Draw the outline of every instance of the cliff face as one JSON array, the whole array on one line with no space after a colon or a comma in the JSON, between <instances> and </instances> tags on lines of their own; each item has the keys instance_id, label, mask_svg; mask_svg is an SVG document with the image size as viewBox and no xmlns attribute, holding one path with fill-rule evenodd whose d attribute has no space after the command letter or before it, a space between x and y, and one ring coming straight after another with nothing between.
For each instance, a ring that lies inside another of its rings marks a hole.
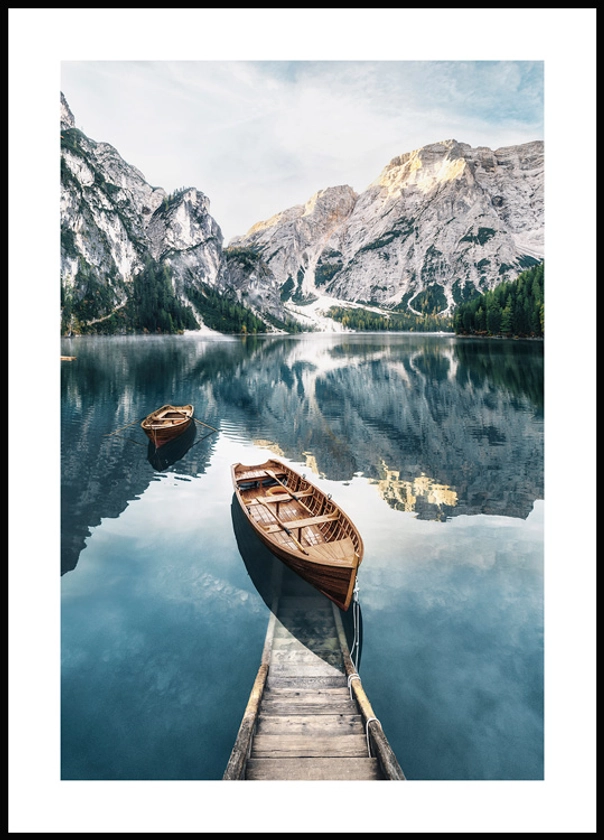
<instances>
[{"instance_id":1,"label":"cliff face","mask_svg":"<svg viewBox=\"0 0 604 840\"><path fill-rule=\"evenodd\" d=\"M256 248L269 265L279 286L293 298L308 299L322 294L350 302L370 302L390 308L397 306L416 312L426 311L447 313L469 295L490 289L544 259L544 150L542 141L491 151L451 140L431 145L393 159L366 191L357 196L350 187L338 187L316 193L305 206L294 207L254 227L244 236L231 240L231 246Z\"/></svg>"},{"instance_id":2,"label":"cliff face","mask_svg":"<svg viewBox=\"0 0 604 840\"><path fill-rule=\"evenodd\" d=\"M450 314L456 304L515 276L544 258L544 150L542 141L500 149L474 148L450 139L394 158L361 195L345 184L319 191L306 202L255 225L246 235L233 239L225 249L221 229L210 213L209 197L193 186L171 194L148 184L140 171L124 161L110 144L92 141L78 129L65 98L61 94L61 276L63 327L70 321L66 313L75 311L86 329L121 312L123 330L131 326L135 304L141 306L134 287L149 265L164 285L155 297L169 296L194 314L188 328L203 326L209 308L224 296L244 306L277 330L296 323L307 328L341 329L323 316L330 303L371 304L387 311L398 309L423 314ZM218 295L208 303L208 288ZM153 296L144 306L154 306Z\"/></svg>"},{"instance_id":3,"label":"cliff face","mask_svg":"<svg viewBox=\"0 0 604 840\"><path fill-rule=\"evenodd\" d=\"M136 168L125 162L111 145L91 140L75 127L75 121L63 94L61 100L61 279L63 294L79 299L93 286L97 301L94 311L99 319L125 305L132 292L132 282L150 259L169 268L176 297L188 304L187 289L202 282L212 286L216 285L222 257L222 232L209 212L209 199L196 188L183 189L170 197L162 188L150 186Z\"/></svg>"}]
</instances>

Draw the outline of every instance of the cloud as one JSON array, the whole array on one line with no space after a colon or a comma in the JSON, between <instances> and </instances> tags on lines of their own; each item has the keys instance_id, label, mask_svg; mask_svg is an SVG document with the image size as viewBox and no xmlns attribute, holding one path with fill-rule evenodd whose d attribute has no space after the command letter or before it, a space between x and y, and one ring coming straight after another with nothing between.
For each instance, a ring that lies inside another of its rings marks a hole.
<instances>
[{"instance_id":1,"label":"cloud","mask_svg":"<svg viewBox=\"0 0 604 840\"><path fill-rule=\"evenodd\" d=\"M127 162L139 168L150 183L170 191L183 186L196 186L210 197L212 213L227 239L246 232L256 222L308 199L319 189L346 183L362 192L394 156L450 137L474 145L497 147L543 138L543 62L513 61L332 61L71 61L62 63L61 84L79 127L94 140L112 143Z\"/></svg>"}]
</instances>

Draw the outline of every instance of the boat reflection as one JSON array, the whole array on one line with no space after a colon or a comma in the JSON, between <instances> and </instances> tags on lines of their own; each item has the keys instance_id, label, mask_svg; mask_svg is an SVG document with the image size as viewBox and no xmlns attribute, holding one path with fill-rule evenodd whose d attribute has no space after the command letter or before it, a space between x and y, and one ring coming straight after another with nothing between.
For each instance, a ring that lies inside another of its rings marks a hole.
<instances>
[{"instance_id":1,"label":"boat reflection","mask_svg":"<svg viewBox=\"0 0 604 840\"><path fill-rule=\"evenodd\" d=\"M269 609L276 615L280 597L293 595L324 600L325 604L338 609L332 602L275 557L256 535L233 494L231 506L231 513L233 528L239 551L249 576L256 589ZM352 660L358 672L360 666L362 639L362 622L361 609L357 591L350 608L345 612L339 610ZM312 641L305 640L305 645L324 660L329 662L329 653L324 650L319 627L317 628L316 649ZM289 624L287 616L279 612L279 620L295 637L296 633L295 627Z\"/></svg>"},{"instance_id":2,"label":"boat reflection","mask_svg":"<svg viewBox=\"0 0 604 840\"><path fill-rule=\"evenodd\" d=\"M149 440L147 451L147 459L156 471L162 472L184 457L192 446L195 441L197 430L196 423L191 423L187 429L177 437L165 443L157 448L151 440Z\"/></svg>"}]
</instances>

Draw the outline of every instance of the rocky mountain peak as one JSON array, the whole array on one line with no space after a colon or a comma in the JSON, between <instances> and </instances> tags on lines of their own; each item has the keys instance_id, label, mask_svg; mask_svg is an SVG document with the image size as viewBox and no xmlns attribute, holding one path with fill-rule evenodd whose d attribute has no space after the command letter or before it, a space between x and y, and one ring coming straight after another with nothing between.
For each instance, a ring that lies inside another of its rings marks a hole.
<instances>
[{"instance_id":1,"label":"rocky mountain peak","mask_svg":"<svg viewBox=\"0 0 604 840\"><path fill-rule=\"evenodd\" d=\"M61 276L64 299L92 324L109 317L128 302L133 282L151 259L159 269L167 268L173 292L184 305L200 300L211 285L219 296L226 294L274 325L296 321L306 327L327 322L322 311L332 303L375 308L386 314L395 309L419 315L451 314L456 304L516 276L544 258L544 143L539 141L496 149L476 147L449 138L394 157L361 194L346 184L318 190L308 200L256 223L245 235L233 238L225 250L220 227L210 214L210 199L196 187L181 188L172 194L148 184L140 171L125 162L110 144L92 141L78 130L67 101L61 93ZM91 284L96 284L98 305L84 307Z\"/></svg>"},{"instance_id":2,"label":"rocky mountain peak","mask_svg":"<svg viewBox=\"0 0 604 840\"><path fill-rule=\"evenodd\" d=\"M400 195L403 190L414 187L426 194L443 182L455 180L463 175L467 165L465 154L471 147L449 140L432 144L394 158L382 171L372 185L385 188L388 198Z\"/></svg>"},{"instance_id":3,"label":"rocky mountain peak","mask_svg":"<svg viewBox=\"0 0 604 840\"><path fill-rule=\"evenodd\" d=\"M61 130L75 128L75 120L68 104L62 92L61 91L60 106L60 122Z\"/></svg>"},{"instance_id":4,"label":"rocky mountain peak","mask_svg":"<svg viewBox=\"0 0 604 840\"><path fill-rule=\"evenodd\" d=\"M126 306L133 293L133 284L149 262L154 261L157 269L169 268L173 294L182 304L189 305L188 292L203 285L213 286L217 283L222 257L222 232L209 212L209 198L195 187L183 188L170 195L160 188L149 185L140 171L123 160L115 148L107 143L93 141L76 129L76 123L65 97L61 94L61 279L64 299L68 300L70 311L78 313L77 319L83 328L109 319ZM85 297L94 298L84 307Z\"/></svg>"},{"instance_id":5,"label":"rocky mountain peak","mask_svg":"<svg viewBox=\"0 0 604 840\"><path fill-rule=\"evenodd\" d=\"M493 150L451 140L434 143L393 158L366 190L357 195L349 186L319 191L306 205L287 210L235 240L240 247L251 245L260 251L283 295L305 302L323 296L357 304L402 308L414 314L450 314L456 304L474 294L483 292L506 280L513 280L520 272L543 259L543 142L536 142Z\"/></svg>"},{"instance_id":6,"label":"rocky mountain peak","mask_svg":"<svg viewBox=\"0 0 604 840\"><path fill-rule=\"evenodd\" d=\"M243 236L233 238L229 244L235 246L242 241L257 240L272 229L293 225L300 228L296 223L303 219L302 225L312 225L319 217L322 223L327 216L334 222L340 221L350 214L358 197L355 191L350 186L344 185L318 190L305 204L297 205L276 214L267 220L258 222Z\"/></svg>"},{"instance_id":7,"label":"rocky mountain peak","mask_svg":"<svg viewBox=\"0 0 604 840\"><path fill-rule=\"evenodd\" d=\"M266 222L256 225L243 237L236 237L230 241L229 247L251 247L260 253L274 275L282 298L303 302L316 298L321 269L319 262L322 252L339 248L338 237L339 233L354 210L358 198L357 194L350 186L342 185L318 191L303 205L298 205L274 216Z\"/></svg>"}]
</instances>

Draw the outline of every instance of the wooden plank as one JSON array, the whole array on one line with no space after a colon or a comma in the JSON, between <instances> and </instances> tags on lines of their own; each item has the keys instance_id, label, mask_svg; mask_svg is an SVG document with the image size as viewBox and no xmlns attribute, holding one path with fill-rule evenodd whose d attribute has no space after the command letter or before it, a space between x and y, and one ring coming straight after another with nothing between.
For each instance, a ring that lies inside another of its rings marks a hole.
<instances>
[{"instance_id":1,"label":"wooden plank","mask_svg":"<svg viewBox=\"0 0 604 840\"><path fill-rule=\"evenodd\" d=\"M291 487L290 489L272 470L266 470L266 474L272 478L279 483L285 492L292 497L296 501L300 498L302 494L297 491L293 491ZM310 487L311 494L312 496L315 492L319 492L318 488ZM300 504L306 509L308 509L304 503Z\"/></svg>"},{"instance_id":2,"label":"wooden plank","mask_svg":"<svg viewBox=\"0 0 604 840\"><path fill-rule=\"evenodd\" d=\"M337 698L321 701L311 696L310 700L293 702L291 698L282 698L262 699L262 714L285 715L299 714L307 715L358 714L358 708L351 698Z\"/></svg>"},{"instance_id":3,"label":"wooden plank","mask_svg":"<svg viewBox=\"0 0 604 840\"><path fill-rule=\"evenodd\" d=\"M341 655L336 637L312 639L305 642L298 639L290 633L274 638L273 647L274 651L288 650L293 651L307 651L314 652L318 655L325 653L337 653L341 658Z\"/></svg>"},{"instance_id":4,"label":"wooden plank","mask_svg":"<svg viewBox=\"0 0 604 840\"><path fill-rule=\"evenodd\" d=\"M345 675L337 676L313 676L297 677L275 676L270 670L267 679L267 685L271 688L301 688L313 690L320 688L331 687L347 686L347 681Z\"/></svg>"},{"instance_id":5,"label":"wooden plank","mask_svg":"<svg viewBox=\"0 0 604 840\"><path fill-rule=\"evenodd\" d=\"M287 526L270 507L270 505L259 497L256 501L267 509L278 524L274 525L263 526L265 531L269 534L283 530L302 553L306 554L308 553L299 541L291 532Z\"/></svg>"},{"instance_id":6,"label":"wooden plank","mask_svg":"<svg viewBox=\"0 0 604 840\"><path fill-rule=\"evenodd\" d=\"M287 737L292 735L323 736L337 736L353 734L364 735L364 729L361 714L332 714L319 715L311 714L307 715L298 713L279 715L269 714L263 709L258 716L257 723L256 738L260 735L282 735Z\"/></svg>"},{"instance_id":7,"label":"wooden plank","mask_svg":"<svg viewBox=\"0 0 604 840\"><path fill-rule=\"evenodd\" d=\"M313 621L302 622L302 620L293 618L285 624L280 624L275 631L275 639L294 639L307 647L309 643L316 642L322 642L326 639L333 639L331 634L332 628L327 619L319 618Z\"/></svg>"},{"instance_id":8,"label":"wooden plank","mask_svg":"<svg viewBox=\"0 0 604 840\"><path fill-rule=\"evenodd\" d=\"M337 638L333 630L333 620L326 611L314 610L301 611L293 610L282 610L279 616L279 627L283 627L291 632L293 628L303 631L308 628L321 627L325 636Z\"/></svg>"},{"instance_id":9,"label":"wooden plank","mask_svg":"<svg viewBox=\"0 0 604 840\"><path fill-rule=\"evenodd\" d=\"M247 763L246 780L292 780L334 780L369 781L382 779L377 759L349 757L344 759L314 757L295 759L263 758L251 758Z\"/></svg>"},{"instance_id":10,"label":"wooden plank","mask_svg":"<svg viewBox=\"0 0 604 840\"><path fill-rule=\"evenodd\" d=\"M260 699L255 706L235 751L230 775L223 777L253 780L380 780L405 778L372 710L351 660L339 612L324 596L314 594L310 596L294 595L283 596L275 604L276 617L273 622L270 648L265 644L263 661L268 670ZM238 775L243 749L247 742L248 750L242 775ZM250 737L249 723L253 720L254 727Z\"/></svg>"},{"instance_id":11,"label":"wooden plank","mask_svg":"<svg viewBox=\"0 0 604 840\"><path fill-rule=\"evenodd\" d=\"M333 619L329 614L330 606L331 602L325 597L324 599L326 603L317 602L315 601L306 605L300 602L293 601L283 606L279 609L279 621L283 623L287 619L294 617L302 620L315 619L320 619L329 621L333 629Z\"/></svg>"},{"instance_id":12,"label":"wooden plank","mask_svg":"<svg viewBox=\"0 0 604 840\"><path fill-rule=\"evenodd\" d=\"M302 679L310 677L333 677L344 676L343 670L339 669L328 663L303 664L291 663L270 663L270 675L277 678L282 677L300 678Z\"/></svg>"},{"instance_id":13,"label":"wooden plank","mask_svg":"<svg viewBox=\"0 0 604 840\"><path fill-rule=\"evenodd\" d=\"M272 525L266 528L267 533L273 533L279 530L279 527L283 528L285 524L290 530L308 527L333 521L338 518L338 514L336 513L329 514L311 517L304 519L291 518L284 521L279 520L280 525ZM259 498L259 503L264 503Z\"/></svg>"},{"instance_id":14,"label":"wooden plank","mask_svg":"<svg viewBox=\"0 0 604 840\"><path fill-rule=\"evenodd\" d=\"M295 635L300 641L304 641L305 634L313 633L322 637L332 638L334 636L333 631L333 623L329 616L317 611L309 612L306 614L291 612L281 612L279 622L275 630L277 637L281 636L284 631Z\"/></svg>"},{"instance_id":15,"label":"wooden plank","mask_svg":"<svg viewBox=\"0 0 604 840\"><path fill-rule=\"evenodd\" d=\"M307 640L295 639L291 633L287 636L283 634L279 638L274 640L273 656L277 658L294 659L298 658L301 662L307 659L315 659L335 658L341 663L343 663L341 653L335 645L328 640L312 637Z\"/></svg>"},{"instance_id":16,"label":"wooden plank","mask_svg":"<svg viewBox=\"0 0 604 840\"><path fill-rule=\"evenodd\" d=\"M331 541L323 541L316 545L308 546L309 556L313 559L320 560L345 567L354 567L358 564L357 560L353 558L355 554L353 541L349 536Z\"/></svg>"},{"instance_id":17,"label":"wooden plank","mask_svg":"<svg viewBox=\"0 0 604 840\"><path fill-rule=\"evenodd\" d=\"M288 757L351 757L368 758L366 739L364 735L349 734L337 736L314 736L310 738L303 735L263 735L259 734L254 737L253 758L263 757L283 758Z\"/></svg>"},{"instance_id":18,"label":"wooden plank","mask_svg":"<svg viewBox=\"0 0 604 840\"><path fill-rule=\"evenodd\" d=\"M310 690L296 687L292 688L277 688L267 689L264 693L262 702L268 702L272 700L280 700L291 703L293 707L297 703L310 703L314 702L320 704L334 702L340 702L351 699L349 688L343 684L341 687L326 687Z\"/></svg>"},{"instance_id":19,"label":"wooden plank","mask_svg":"<svg viewBox=\"0 0 604 840\"><path fill-rule=\"evenodd\" d=\"M310 595L281 595L279 602L279 613L292 607L304 610L311 608L321 608L328 612L331 608L331 604L326 597L318 593Z\"/></svg>"},{"instance_id":20,"label":"wooden plank","mask_svg":"<svg viewBox=\"0 0 604 840\"><path fill-rule=\"evenodd\" d=\"M292 498L291 494L287 493L281 494L270 494L264 497L267 502L272 503L283 503L290 502ZM304 491L296 492L296 498L308 497L313 495L313 491L311 490L309 491Z\"/></svg>"},{"instance_id":21,"label":"wooden plank","mask_svg":"<svg viewBox=\"0 0 604 840\"><path fill-rule=\"evenodd\" d=\"M293 626L291 631L284 628L274 637L274 648L276 651L285 650L304 652L317 652L317 655L321 655L321 651L339 654L341 662L341 653L335 645L335 640L321 635L321 627L313 628L316 632L308 633L297 635Z\"/></svg>"},{"instance_id":22,"label":"wooden plank","mask_svg":"<svg viewBox=\"0 0 604 840\"><path fill-rule=\"evenodd\" d=\"M302 651L286 648L273 651L271 656L270 663L272 665L294 664L304 666L318 665L322 663L335 667L343 673L343 668L341 655L336 651L325 651L320 655L313 651L309 650Z\"/></svg>"},{"instance_id":23,"label":"wooden plank","mask_svg":"<svg viewBox=\"0 0 604 840\"><path fill-rule=\"evenodd\" d=\"M312 691L295 688L272 688L265 691L261 704L260 711L264 714L286 715L290 714L312 714L316 715L331 714L358 714L358 706L351 698L349 689L343 686L338 688L322 688Z\"/></svg>"}]
</instances>

